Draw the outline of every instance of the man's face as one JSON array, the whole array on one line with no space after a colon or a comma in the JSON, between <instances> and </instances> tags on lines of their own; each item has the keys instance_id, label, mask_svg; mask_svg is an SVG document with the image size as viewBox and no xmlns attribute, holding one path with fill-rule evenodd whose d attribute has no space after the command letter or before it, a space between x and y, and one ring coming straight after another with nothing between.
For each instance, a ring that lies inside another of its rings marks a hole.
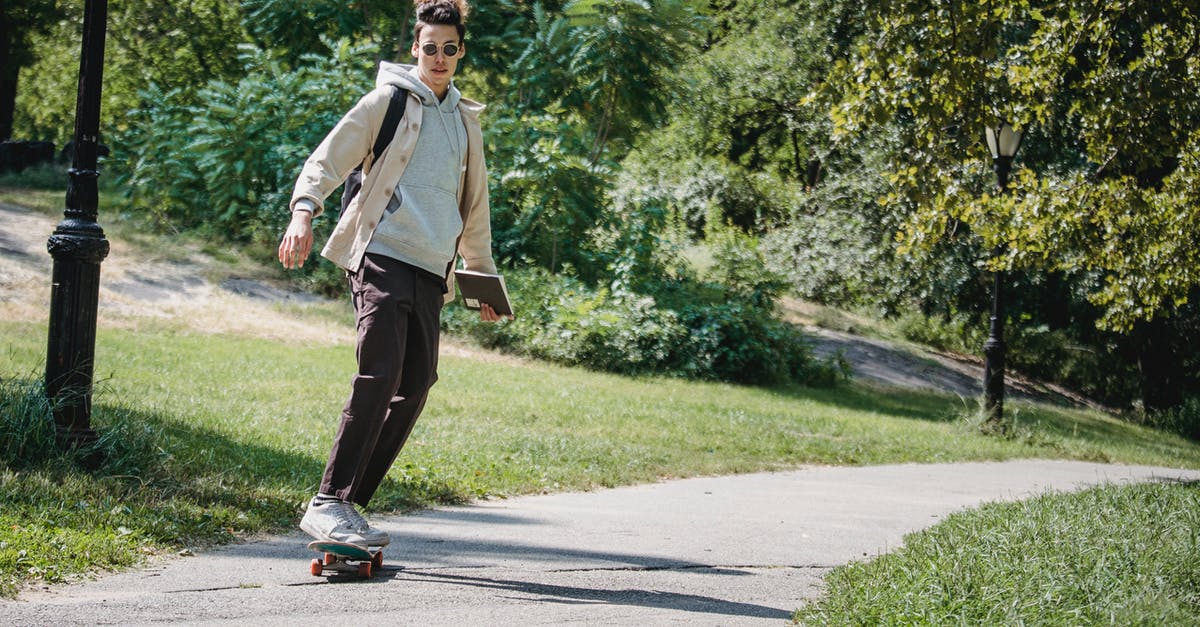
<instances>
[{"instance_id":1,"label":"man's face","mask_svg":"<svg viewBox=\"0 0 1200 627\"><path fill-rule=\"evenodd\" d=\"M449 25L430 25L422 28L419 40L413 43L412 54L416 57L420 79L440 98L444 96L448 89L457 67L458 62L466 52L458 38L457 28ZM452 55L447 55L447 44L456 49Z\"/></svg>"}]
</instances>

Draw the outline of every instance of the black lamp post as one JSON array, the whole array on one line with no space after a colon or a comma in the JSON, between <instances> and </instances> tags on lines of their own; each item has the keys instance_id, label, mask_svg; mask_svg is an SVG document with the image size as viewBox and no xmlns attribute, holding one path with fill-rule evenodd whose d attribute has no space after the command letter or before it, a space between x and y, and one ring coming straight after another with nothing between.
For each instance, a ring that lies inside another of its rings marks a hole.
<instances>
[{"instance_id":1,"label":"black lamp post","mask_svg":"<svg viewBox=\"0 0 1200 627\"><path fill-rule=\"evenodd\" d=\"M994 274L993 303L989 335L984 345L985 361L985 372L984 376L986 421L993 427L1000 427L1003 423L1003 407L1006 347L1003 337L1004 314L1002 293L1003 271L998 269ZM985 138L992 156L1000 193L1006 192L1013 159L1020 146L1022 134L1005 121L994 127L985 128ZM997 246L996 256L1002 252Z\"/></svg>"},{"instance_id":2,"label":"black lamp post","mask_svg":"<svg viewBox=\"0 0 1200 627\"><path fill-rule=\"evenodd\" d=\"M98 207L97 166L101 87L107 7L107 0L87 0L85 7L74 137L74 155L69 174L64 217L48 240L47 248L53 259L52 289L49 320L48 347L45 381L47 395L53 401L57 434L62 444L73 445L94 440L97 434L90 428L92 386L99 284L100 263L108 254L109 244L96 220Z\"/></svg>"}]
</instances>

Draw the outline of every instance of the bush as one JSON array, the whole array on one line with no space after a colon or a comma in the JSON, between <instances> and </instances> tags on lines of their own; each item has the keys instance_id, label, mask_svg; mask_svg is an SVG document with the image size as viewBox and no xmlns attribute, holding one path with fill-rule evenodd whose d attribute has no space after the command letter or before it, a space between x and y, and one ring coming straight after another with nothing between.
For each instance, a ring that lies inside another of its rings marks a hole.
<instances>
[{"instance_id":1,"label":"bush","mask_svg":"<svg viewBox=\"0 0 1200 627\"><path fill-rule=\"evenodd\" d=\"M1185 399L1181 405L1170 410L1146 413L1141 418L1141 423L1166 431L1176 433L1195 441L1200 441L1200 396L1192 396Z\"/></svg>"},{"instance_id":2,"label":"bush","mask_svg":"<svg viewBox=\"0 0 1200 627\"><path fill-rule=\"evenodd\" d=\"M680 370L679 347L687 342L687 332L674 312L657 308L653 298L630 293L617 281L610 288L593 289L569 275L553 275L541 268L508 272L506 276L517 317L515 321L499 324L479 323L477 313L458 307L449 308L443 318L443 327L452 333L469 336L484 346L565 364L625 374L668 373Z\"/></svg>"},{"instance_id":3,"label":"bush","mask_svg":"<svg viewBox=\"0 0 1200 627\"><path fill-rule=\"evenodd\" d=\"M133 209L143 211L153 223L168 230L194 230L219 240L253 244L265 256L271 255L290 218L288 208L292 186L304 160L355 101L372 87L370 74L374 61L370 46L353 46L344 41L328 45L336 52L329 58L306 54L299 66L289 69L265 51L249 46L241 46L244 77L235 83L213 80L194 93L179 90L163 91L152 85L141 95L146 105L130 114L131 124L115 143L123 170L120 182L127 188ZM328 264L308 263L300 271L316 291L339 294L343 287L340 273L329 269ZM324 241L336 221L336 193L327 204L330 213L314 223L316 241Z\"/></svg>"},{"instance_id":4,"label":"bush","mask_svg":"<svg viewBox=\"0 0 1200 627\"><path fill-rule=\"evenodd\" d=\"M8 172L0 173L0 186L50 190L65 190L68 184L68 166L58 163L42 163L17 172Z\"/></svg>"},{"instance_id":5,"label":"bush","mask_svg":"<svg viewBox=\"0 0 1200 627\"><path fill-rule=\"evenodd\" d=\"M658 295L638 294L629 289L628 278L620 276L606 287L591 288L578 279L541 270L508 271L510 293L518 319L498 324L478 322L478 314L460 307L450 307L443 316L443 327L450 333L469 337L485 346L560 363L625 374L652 374L765 385L793 382L826 386L846 377L843 368L833 362L817 361L800 329L774 318L772 309L755 302L743 292L712 283L679 280L661 285Z\"/></svg>"}]
</instances>

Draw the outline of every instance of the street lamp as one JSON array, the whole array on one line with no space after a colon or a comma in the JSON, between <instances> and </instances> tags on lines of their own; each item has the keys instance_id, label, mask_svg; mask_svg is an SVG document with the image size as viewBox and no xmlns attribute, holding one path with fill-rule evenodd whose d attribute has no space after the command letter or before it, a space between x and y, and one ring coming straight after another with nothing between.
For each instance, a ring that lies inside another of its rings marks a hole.
<instances>
[{"instance_id":1,"label":"street lamp","mask_svg":"<svg viewBox=\"0 0 1200 627\"><path fill-rule=\"evenodd\" d=\"M109 244L96 220L98 207L97 165L101 86L107 7L107 0L87 0L85 5L74 135L74 155L69 173L64 217L47 241L47 248L53 259L52 283L45 382L47 395L53 402L57 436L64 445L75 445L92 441L97 436L90 426L91 402L100 266L109 251Z\"/></svg>"},{"instance_id":2,"label":"street lamp","mask_svg":"<svg viewBox=\"0 0 1200 627\"><path fill-rule=\"evenodd\" d=\"M994 274L993 300L989 336L984 345L985 361L985 372L984 376L986 421L993 427L1002 427L1006 346L1003 339L1004 312L1002 291L1003 271L998 269ZM1023 134L1005 121L994 127L988 126L985 130L985 138L992 156L1000 194L1006 193L1013 159L1020 146ZM999 256L1002 251L998 245L994 255Z\"/></svg>"}]
</instances>

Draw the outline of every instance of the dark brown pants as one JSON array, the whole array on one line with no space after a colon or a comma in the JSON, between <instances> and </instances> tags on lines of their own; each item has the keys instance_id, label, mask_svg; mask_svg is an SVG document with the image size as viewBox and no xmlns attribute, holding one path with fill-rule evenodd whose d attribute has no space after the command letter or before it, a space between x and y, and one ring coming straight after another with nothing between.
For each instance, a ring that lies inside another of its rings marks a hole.
<instances>
[{"instance_id":1,"label":"dark brown pants","mask_svg":"<svg viewBox=\"0 0 1200 627\"><path fill-rule=\"evenodd\" d=\"M428 392L437 379L439 320L446 284L434 275L402 262L381 255L367 254L360 270L349 277L357 321L357 353L358 371L352 381L352 390L344 408L319 492L366 505L385 476L410 434L427 398Z\"/></svg>"}]
</instances>

